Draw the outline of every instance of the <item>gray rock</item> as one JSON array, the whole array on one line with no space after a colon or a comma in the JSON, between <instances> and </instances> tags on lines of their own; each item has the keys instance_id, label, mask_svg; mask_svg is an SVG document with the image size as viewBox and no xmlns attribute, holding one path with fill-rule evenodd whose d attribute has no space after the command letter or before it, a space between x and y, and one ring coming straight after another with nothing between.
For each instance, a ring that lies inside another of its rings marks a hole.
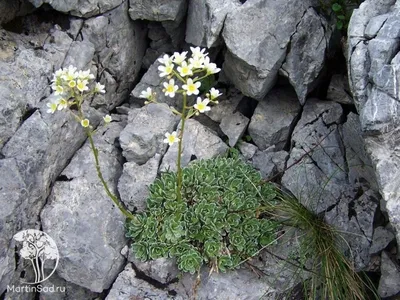
<instances>
[{"instance_id":1,"label":"gray rock","mask_svg":"<svg viewBox=\"0 0 400 300\"><path fill-rule=\"evenodd\" d=\"M371 18L368 23L368 24L365 29L364 34L365 37L369 39L375 38L377 35L379 31L388 18L389 15L387 14L383 14L385 15L381 15Z\"/></svg>"},{"instance_id":2,"label":"gray rock","mask_svg":"<svg viewBox=\"0 0 400 300\"><path fill-rule=\"evenodd\" d=\"M285 167L286 162L289 156L289 154L285 151L272 152L268 150L260 151L258 150L252 158L252 164L256 169L260 171L263 178L268 179L272 177L278 173L283 171Z\"/></svg>"},{"instance_id":3,"label":"gray rock","mask_svg":"<svg viewBox=\"0 0 400 300\"><path fill-rule=\"evenodd\" d=\"M129 161L133 161L140 165L145 163L157 153L163 155L168 145L163 142L165 138L165 133L174 131L178 122L178 117L171 112L166 106L157 104L151 103L150 104L140 109L132 110L129 115L128 124L121 133L120 137L120 141L124 157Z\"/></svg>"},{"instance_id":4,"label":"gray rock","mask_svg":"<svg viewBox=\"0 0 400 300\"><path fill-rule=\"evenodd\" d=\"M317 14L314 8L309 8L301 19L296 31L291 38L290 50L287 55L285 62L282 66L283 73L288 77L290 82L294 88L301 104L304 104L307 95L316 85L316 81L324 65L325 57L328 50L330 37L332 32L324 18Z\"/></svg>"},{"instance_id":5,"label":"gray rock","mask_svg":"<svg viewBox=\"0 0 400 300\"><path fill-rule=\"evenodd\" d=\"M179 271L177 266L176 259L166 258L161 258L144 262L140 260L136 259L135 255L130 247L129 252L128 260L134 264L135 268L139 270L151 278L161 283L165 284L178 277Z\"/></svg>"},{"instance_id":6,"label":"gray rock","mask_svg":"<svg viewBox=\"0 0 400 300\"><path fill-rule=\"evenodd\" d=\"M293 36L299 31L298 38L301 36L300 32L307 30L298 26L305 17L307 11L312 5L311 1L304 1L292 0L283 2L277 1L256 0L237 7L227 15L222 35L228 49L225 58L224 68L225 74L233 84L247 96L260 100L265 97L276 81L280 69L290 49L288 47L293 40ZM304 69L309 69L313 73L308 80L314 80L314 75L318 73L325 37L319 48L315 55L310 55L309 65L303 65ZM311 44L316 45L313 36L321 36L322 25L320 20L305 36L304 44ZM292 78L299 90L301 85L297 75ZM296 55L293 51L292 61L294 62ZM312 82L305 83L311 86ZM259 30L261 25L264 30ZM300 93L300 99L304 100Z\"/></svg>"},{"instance_id":7,"label":"gray rock","mask_svg":"<svg viewBox=\"0 0 400 300\"><path fill-rule=\"evenodd\" d=\"M123 271L119 274L110 291L105 300L121 300L144 299L159 300L174 299L178 299L174 297L168 295L168 291L161 290L156 288L148 283L136 277L136 273L130 264L128 264Z\"/></svg>"},{"instance_id":8,"label":"gray rock","mask_svg":"<svg viewBox=\"0 0 400 300\"><path fill-rule=\"evenodd\" d=\"M370 250L373 233L373 224L375 212L378 204L379 195L371 190L364 192L359 198L354 189L350 189L350 186L345 186L343 185L341 189L343 191L341 196L338 200L338 204L325 214L325 220L330 224L336 227L341 232L341 236L347 241L343 245L343 251L349 254L354 264L356 270L360 271L364 269L369 265L370 259Z\"/></svg>"},{"instance_id":9,"label":"gray rock","mask_svg":"<svg viewBox=\"0 0 400 300\"><path fill-rule=\"evenodd\" d=\"M282 184L287 188L305 205L309 208L318 212L323 211L335 203L340 199L344 184L347 184L345 169L345 161L343 156L342 143L336 123L338 123L342 114L342 110L340 105L334 102L326 102L313 99L309 99L304 107L302 115L293 132L292 137L292 143L294 147L291 152L287 165L292 167L285 171L282 180Z\"/></svg>"},{"instance_id":10,"label":"gray rock","mask_svg":"<svg viewBox=\"0 0 400 300\"><path fill-rule=\"evenodd\" d=\"M15 268L14 248L10 243L12 236L20 230L26 228L37 228L40 211L44 205L49 192L49 187L65 167L69 160L84 141L86 136L79 123L75 121L71 115L63 113L47 114L45 103L51 99L46 99L40 104L40 109L33 113L19 128L13 136L2 149L2 153L5 158L1 160L0 175L4 191L10 191L0 194L0 205L5 208L0 215L0 240L2 245L0 249L0 294L4 291L12 276ZM98 125L99 119L90 109L89 119L94 126Z\"/></svg>"},{"instance_id":11,"label":"gray rock","mask_svg":"<svg viewBox=\"0 0 400 300\"><path fill-rule=\"evenodd\" d=\"M188 119L185 124L185 129L183 137L183 150L181 158L181 166L183 167L189 164L193 159L208 159L224 154L228 150L228 146L217 136L204 126L197 121L192 119ZM168 148L167 152L163 158L160 168L160 170L166 170L177 171L176 162L178 151L178 142ZM177 130L179 135L180 130ZM180 128L179 124L178 128Z\"/></svg>"},{"instance_id":12,"label":"gray rock","mask_svg":"<svg viewBox=\"0 0 400 300\"><path fill-rule=\"evenodd\" d=\"M255 154L258 149L255 145L241 141L240 143L239 141L238 147L242 155L248 160L252 158Z\"/></svg>"},{"instance_id":13,"label":"gray rock","mask_svg":"<svg viewBox=\"0 0 400 300\"><path fill-rule=\"evenodd\" d=\"M224 92L220 99L218 105L213 106L211 110L205 113L209 118L216 122L221 122L224 117L228 117L237 111L239 103L240 103L243 98L243 96L238 90L234 89L231 89L226 92L226 96Z\"/></svg>"},{"instance_id":14,"label":"gray rock","mask_svg":"<svg viewBox=\"0 0 400 300\"><path fill-rule=\"evenodd\" d=\"M221 122L220 127L222 131L229 139L229 145L230 147L234 147L239 140L243 135L247 128L248 122L249 124L249 119L243 115L239 112L237 112L233 114L234 115L224 117Z\"/></svg>"},{"instance_id":15,"label":"gray rock","mask_svg":"<svg viewBox=\"0 0 400 300\"><path fill-rule=\"evenodd\" d=\"M97 175L88 141L75 155L70 163L61 175L68 181L56 181L54 185L46 205L41 212L41 219L43 230L49 234L57 244L60 254L60 259L57 271L58 275L67 281L89 289L94 292L100 292L109 288L123 267L125 258L119 253L126 243L123 215L107 195ZM122 172L121 155L114 144L122 128L118 123L114 122L97 130L94 136L94 144L98 148L100 165L104 179L108 184L112 193L116 193L116 180Z\"/></svg>"},{"instance_id":16,"label":"gray rock","mask_svg":"<svg viewBox=\"0 0 400 300\"><path fill-rule=\"evenodd\" d=\"M143 99L140 99L141 92L146 90L149 86L155 94L156 92L156 98L157 102L162 103L166 103L167 105L177 107L178 101L180 104L181 100L179 95L174 98L167 96L162 91L164 88L162 84L163 82L167 82L167 78L159 76L160 72L159 73L158 68L161 64L157 59L150 67L146 73L143 76L140 81L135 87L130 94L133 98L133 102L139 102L139 101L143 102Z\"/></svg>"},{"instance_id":17,"label":"gray rock","mask_svg":"<svg viewBox=\"0 0 400 300\"><path fill-rule=\"evenodd\" d=\"M162 21L175 20L180 21L183 17L186 11L186 7L187 3L183 0L144 0L134 0L130 1L129 12L130 17L134 20L140 19L144 20L155 21Z\"/></svg>"},{"instance_id":18,"label":"gray rock","mask_svg":"<svg viewBox=\"0 0 400 300\"><path fill-rule=\"evenodd\" d=\"M95 293L91 291L79 286L68 282L61 278L55 273L47 280L42 283L43 288L42 292L40 292L39 296L39 300L46 300L50 299L59 300L66 300L89 299L99 299L100 293Z\"/></svg>"},{"instance_id":19,"label":"gray rock","mask_svg":"<svg viewBox=\"0 0 400 300\"><path fill-rule=\"evenodd\" d=\"M381 277L378 288L378 294L382 297L389 297L398 294L400 291L400 275L399 266L393 262L389 256L386 252L382 252L381 261Z\"/></svg>"},{"instance_id":20,"label":"gray rock","mask_svg":"<svg viewBox=\"0 0 400 300\"><path fill-rule=\"evenodd\" d=\"M200 0L202 1L192 0L189 3L186 28L186 42L198 46L210 48L220 43L219 36L224 24L225 19L228 13L232 11L236 7L240 5L239 0Z\"/></svg>"},{"instance_id":21,"label":"gray rock","mask_svg":"<svg viewBox=\"0 0 400 300\"><path fill-rule=\"evenodd\" d=\"M288 140L290 131L300 110L300 106L295 94L291 90L281 89L274 89L261 101L259 103L251 119L248 130L251 137L254 142L262 151L272 145L275 145L277 150L283 149Z\"/></svg>"},{"instance_id":22,"label":"gray rock","mask_svg":"<svg viewBox=\"0 0 400 300\"><path fill-rule=\"evenodd\" d=\"M389 243L393 240L395 239L395 237L393 233L384 227L381 226L374 229L374 230L371 248L370 249L370 254L374 254L379 252L386 248Z\"/></svg>"},{"instance_id":23,"label":"gray rock","mask_svg":"<svg viewBox=\"0 0 400 300\"><path fill-rule=\"evenodd\" d=\"M352 97L350 95L350 89L348 85L348 81L346 77L342 75L338 74L334 74L331 79L328 89L327 95L327 99L328 99L344 104L350 104L350 105L354 104Z\"/></svg>"},{"instance_id":24,"label":"gray rock","mask_svg":"<svg viewBox=\"0 0 400 300\"><path fill-rule=\"evenodd\" d=\"M98 0L92 1L60 0L29 0L35 7L39 7L45 3L49 4L56 10L61 12L70 14L75 16L84 17L88 17L96 15L102 14L120 5L124 0Z\"/></svg>"},{"instance_id":25,"label":"gray rock","mask_svg":"<svg viewBox=\"0 0 400 300\"><path fill-rule=\"evenodd\" d=\"M26 0L22 0L18 1L1 1L0 4L0 25L8 22L19 16L24 16L34 10L34 7Z\"/></svg>"},{"instance_id":26,"label":"gray rock","mask_svg":"<svg viewBox=\"0 0 400 300\"><path fill-rule=\"evenodd\" d=\"M129 210L141 212L145 210L147 198L149 194L148 186L153 183L157 175L158 166L161 159L161 155L157 154L153 158L149 159L145 164L139 165L134 162L128 162L123 165L123 173L118 182L118 189L121 199Z\"/></svg>"},{"instance_id":27,"label":"gray rock","mask_svg":"<svg viewBox=\"0 0 400 300\"><path fill-rule=\"evenodd\" d=\"M199 299L204 300L213 299L217 300L234 299L243 299L250 300L261 299L262 297L266 297L266 299L274 299L275 292L271 287L267 285L263 278L258 277L256 273L248 269L233 270L225 273L213 273L209 276L209 269L203 268L201 271L199 284L195 295L193 291L193 287L196 286L196 281L197 275L190 275L189 273L185 273L179 283L172 285L178 293L183 299Z\"/></svg>"},{"instance_id":28,"label":"gray rock","mask_svg":"<svg viewBox=\"0 0 400 300\"><path fill-rule=\"evenodd\" d=\"M127 14L128 5L128 1L124 1L121 5L110 11L100 16L89 19L84 22L81 32L84 41L88 41L93 44L97 55L96 60L99 70L97 76L102 82L106 83L106 91L104 103L95 103L93 104L101 105L105 104L107 109L110 110L114 108L126 99L133 86L139 74L144 54L147 46L145 37L146 33L146 29L141 23L132 21Z\"/></svg>"},{"instance_id":29,"label":"gray rock","mask_svg":"<svg viewBox=\"0 0 400 300\"><path fill-rule=\"evenodd\" d=\"M347 114L347 121L343 125L341 135L345 147L348 172L348 179L351 184L357 184L362 182L360 181L366 181L373 190L378 190L378 186L375 174L372 166L372 162L366 151L359 116L353 113Z\"/></svg>"}]
</instances>

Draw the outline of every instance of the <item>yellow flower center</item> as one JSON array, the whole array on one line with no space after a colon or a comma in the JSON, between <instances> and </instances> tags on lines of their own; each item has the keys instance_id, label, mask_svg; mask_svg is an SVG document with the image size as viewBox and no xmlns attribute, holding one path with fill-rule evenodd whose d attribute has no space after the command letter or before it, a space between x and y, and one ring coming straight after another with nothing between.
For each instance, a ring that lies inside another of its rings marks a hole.
<instances>
[{"instance_id":1,"label":"yellow flower center","mask_svg":"<svg viewBox=\"0 0 400 300\"><path fill-rule=\"evenodd\" d=\"M165 69L165 71L168 75L169 74L173 71L173 66L171 65L167 65Z\"/></svg>"},{"instance_id":2,"label":"yellow flower center","mask_svg":"<svg viewBox=\"0 0 400 300\"><path fill-rule=\"evenodd\" d=\"M72 88L76 86L76 82L74 80L70 80L72 81L69 81L68 85L70 85L68 86Z\"/></svg>"},{"instance_id":3,"label":"yellow flower center","mask_svg":"<svg viewBox=\"0 0 400 300\"><path fill-rule=\"evenodd\" d=\"M172 85L168 85L166 90L168 90L166 91L170 93L174 92L174 86Z\"/></svg>"},{"instance_id":4,"label":"yellow flower center","mask_svg":"<svg viewBox=\"0 0 400 300\"><path fill-rule=\"evenodd\" d=\"M206 105L204 103L200 103L198 104L197 105L197 109L200 111L205 109Z\"/></svg>"},{"instance_id":5,"label":"yellow flower center","mask_svg":"<svg viewBox=\"0 0 400 300\"><path fill-rule=\"evenodd\" d=\"M188 87L188 91L192 92L196 91L197 88L195 84L189 84Z\"/></svg>"},{"instance_id":6,"label":"yellow flower center","mask_svg":"<svg viewBox=\"0 0 400 300\"><path fill-rule=\"evenodd\" d=\"M169 143L174 143L176 139L176 137L172 135L171 134L168 138Z\"/></svg>"}]
</instances>

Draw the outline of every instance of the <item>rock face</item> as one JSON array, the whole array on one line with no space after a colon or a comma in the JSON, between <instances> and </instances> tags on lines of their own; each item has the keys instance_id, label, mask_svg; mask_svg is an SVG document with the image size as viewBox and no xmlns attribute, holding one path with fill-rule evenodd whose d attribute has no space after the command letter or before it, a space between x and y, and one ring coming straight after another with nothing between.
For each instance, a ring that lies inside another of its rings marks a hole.
<instances>
[{"instance_id":1,"label":"rock face","mask_svg":"<svg viewBox=\"0 0 400 300\"><path fill-rule=\"evenodd\" d=\"M324 31L325 23L312 7L311 1L296 0L284 1L276 1L258 0L256 1L248 1L242 5L235 8L226 18L222 35L228 49L225 57L224 70L227 77L246 95L261 100L265 96L275 83L279 71L282 67L283 74L288 77L296 91L300 102L304 103L305 97L312 87L322 67L330 35L329 31ZM284 15L285 21L281 20ZM262 31L258 30L263 27Z\"/></svg>"},{"instance_id":2,"label":"rock face","mask_svg":"<svg viewBox=\"0 0 400 300\"><path fill-rule=\"evenodd\" d=\"M14 248L11 242L12 236L20 230L28 228L36 228L40 212L50 191L49 187L65 167L69 160L85 139L85 134L80 125L70 115L61 113L52 115L47 114L45 102L41 102L39 109L34 112L21 126L3 148L1 153L4 157L0 162L1 189L5 191L0 194L0 205L5 209L1 209L0 230L0 294L4 291L14 272L15 267ZM91 122L95 127L99 121L98 116L92 114Z\"/></svg>"},{"instance_id":3,"label":"rock face","mask_svg":"<svg viewBox=\"0 0 400 300\"><path fill-rule=\"evenodd\" d=\"M400 277L399 266L393 262L386 252L382 252L381 261L381 266L382 264L381 270L382 274L379 283L378 292L381 297L389 297L398 294L400 291Z\"/></svg>"},{"instance_id":4,"label":"rock face","mask_svg":"<svg viewBox=\"0 0 400 300\"><path fill-rule=\"evenodd\" d=\"M155 299L159 300L174 299L184 299L179 297L175 298L176 297L169 296L168 291L164 291L156 288L148 283L136 277L136 272L129 263L125 268L123 272L120 273L117 279L114 283L109 293L106 298L106 300L120 300L143 299Z\"/></svg>"},{"instance_id":5,"label":"rock face","mask_svg":"<svg viewBox=\"0 0 400 300\"><path fill-rule=\"evenodd\" d=\"M94 292L101 292L105 289L109 288L123 267L124 259L120 252L126 243L124 225L124 217L106 194L96 172L91 151L87 142L77 153L62 174L60 180L55 182L47 204L41 212L42 229L54 239L59 249L60 255L59 265L57 269L59 276L70 282L87 288ZM94 137L95 144L99 151L99 159L104 178L114 194L116 190L116 180L122 172L121 155L115 147L114 142L122 129L120 125L114 122L105 127L100 128Z\"/></svg>"},{"instance_id":6,"label":"rock face","mask_svg":"<svg viewBox=\"0 0 400 300\"><path fill-rule=\"evenodd\" d=\"M130 16L133 20L140 19L152 21L179 21L183 18L186 11L186 6L187 4L185 0L160 0L134 0L130 1L130 5L129 12Z\"/></svg>"},{"instance_id":7,"label":"rock face","mask_svg":"<svg viewBox=\"0 0 400 300\"><path fill-rule=\"evenodd\" d=\"M251 119L248 130L251 137L255 144L262 150L274 145L279 150L283 148L288 141L290 132L297 117L300 111L300 106L295 95L291 90L281 89L274 89L261 101L259 103Z\"/></svg>"},{"instance_id":8,"label":"rock face","mask_svg":"<svg viewBox=\"0 0 400 300\"><path fill-rule=\"evenodd\" d=\"M367 152L370 156L376 173L379 189L385 202L390 221L397 231L397 241L400 242L400 205L398 200L400 193L400 158L399 142L400 136L398 112L400 108L399 87L399 77L400 57L398 53L399 41L400 36L398 18L400 10L393 0L377 1L366 0L360 5L359 9L355 10L349 25L348 65L350 86L360 117Z\"/></svg>"},{"instance_id":9,"label":"rock face","mask_svg":"<svg viewBox=\"0 0 400 300\"><path fill-rule=\"evenodd\" d=\"M189 119L186 123L183 138L183 150L181 158L181 166L183 167L189 164L193 159L206 159L225 154L229 147L217 136L206 127L195 120ZM176 143L170 146L161 163L160 170L167 170L176 171L176 162L178 150L178 144Z\"/></svg>"},{"instance_id":10,"label":"rock face","mask_svg":"<svg viewBox=\"0 0 400 300\"><path fill-rule=\"evenodd\" d=\"M228 13L241 4L238 0L190 0L189 5L187 18L186 37L186 42L198 46L210 48L220 43L219 36L224 24L225 19Z\"/></svg>"},{"instance_id":11,"label":"rock face","mask_svg":"<svg viewBox=\"0 0 400 300\"><path fill-rule=\"evenodd\" d=\"M66 0L68 1L60 0L29 0L34 6L39 7L45 3L49 4L56 10L61 12L70 14L75 16L84 17L88 17L99 14L104 13L120 5L124 0L104 0L86 1Z\"/></svg>"},{"instance_id":12,"label":"rock face","mask_svg":"<svg viewBox=\"0 0 400 300\"><path fill-rule=\"evenodd\" d=\"M157 175L158 168L161 157L158 153L155 157L151 158L143 165L139 165L133 161L125 163L123 167L123 173L120 178L118 184L118 189L121 199L129 210L141 212L145 210L146 206L146 201L149 194L148 186L154 181Z\"/></svg>"},{"instance_id":13,"label":"rock face","mask_svg":"<svg viewBox=\"0 0 400 300\"><path fill-rule=\"evenodd\" d=\"M121 133L120 138L121 145L124 157L129 161L133 161L140 165L145 163L157 153L163 155L168 145L163 142L165 138L165 133L174 131L178 122L178 118L165 106L151 103L143 108L131 111L128 118L128 124Z\"/></svg>"}]
</instances>

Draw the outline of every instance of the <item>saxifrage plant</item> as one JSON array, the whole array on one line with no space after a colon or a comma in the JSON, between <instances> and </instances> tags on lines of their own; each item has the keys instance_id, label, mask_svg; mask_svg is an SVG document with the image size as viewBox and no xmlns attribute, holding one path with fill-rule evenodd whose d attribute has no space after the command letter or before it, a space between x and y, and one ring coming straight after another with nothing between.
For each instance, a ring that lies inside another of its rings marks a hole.
<instances>
[{"instance_id":1,"label":"saxifrage plant","mask_svg":"<svg viewBox=\"0 0 400 300\"><path fill-rule=\"evenodd\" d=\"M127 226L127 235L133 239L133 251L137 257L143 261L163 257L175 257L181 271L193 273L198 271L203 264L208 264L215 271L225 271L236 267L244 260L257 254L262 247L271 244L275 241L278 223L264 218L259 209L273 201L276 195L274 187L270 184L259 185L256 189L253 183L261 181L261 175L249 165L238 159L228 158L217 158L196 161L182 170L181 199L177 194L177 187L178 183L177 174L170 172L163 173L150 187L150 195L147 201L147 210L137 215Z\"/></svg>"}]
</instances>

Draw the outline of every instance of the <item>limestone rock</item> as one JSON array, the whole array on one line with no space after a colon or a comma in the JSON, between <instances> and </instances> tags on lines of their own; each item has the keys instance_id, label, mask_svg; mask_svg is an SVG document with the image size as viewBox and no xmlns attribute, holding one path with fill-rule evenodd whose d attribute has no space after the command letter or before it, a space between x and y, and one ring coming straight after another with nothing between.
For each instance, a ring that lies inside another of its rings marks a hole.
<instances>
[{"instance_id":1,"label":"limestone rock","mask_svg":"<svg viewBox=\"0 0 400 300\"><path fill-rule=\"evenodd\" d=\"M300 107L295 94L292 91L278 88L273 90L261 101L259 103L251 119L248 130L251 137L260 150L264 150L270 146L275 145L277 150L283 149L288 140L290 131L297 117L300 110Z\"/></svg>"},{"instance_id":2,"label":"limestone rock","mask_svg":"<svg viewBox=\"0 0 400 300\"><path fill-rule=\"evenodd\" d=\"M148 186L153 183L157 175L158 167L161 157L158 153L153 158L149 159L145 164L139 165L132 161L124 164L123 169L123 173L120 178L118 184L118 189L121 199L129 210L141 212L145 210L147 198L149 194Z\"/></svg>"},{"instance_id":3,"label":"limestone rock","mask_svg":"<svg viewBox=\"0 0 400 300\"><path fill-rule=\"evenodd\" d=\"M339 103L352 105L353 104L353 100L350 94L347 78L339 74L334 74L331 79L328 89L327 95L327 99L329 99L335 101Z\"/></svg>"},{"instance_id":4,"label":"limestone rock","mask_svg":"<svg viewBox=\"0 0 400 300\"><path fill-rule=\"evenodd\" d=\"M237 112L230 116L228 116L223 118L221 122L220 127L222 131L229 139L229 145L230 147L234 147L239 140L243 135L246 130L247 126L250 120L239 112Z\"/></svg>"},{"instance_id":5,"label":"limestone rock","mask_svg":"<svg viewBox=\"0 0 400 300\"><path fill-rule=\"evenodd\" d=\"M161 290L156 288L148 283L136 277L136 273L130 264L128 264L123 271L119 274L110 291L105 300L121 300L144 299L158 300L177 299L182 299L169 296L168 291Z\"/></svg>"},{"instance_id":6,"label":"limestone rock","mask_svg":"<svg viewBox=\"0 0 400 300\"><path fill-rule=\"evenodd\" d=\"M129 12L130 17L134 20L140 19L145 20L154 21L181 20L186 12L186 6L187 4L185 0L134 0L130 1Z\"/></svg>"},{"instance_id":7,"label":"limestone rock","mask_svg":"<svg viewBox=\"0 0 400 300\"><path fill-rule=\"evenodd\" d=\"M313 10L311 1L296 0L282 1L257 0L248 2L236 7L227 15L222 35L228 49L225 56L224 73L233 84L247 96L260 100L264 97L273 86L277 78L278 72L285 60L288 59L287 63L288 75L298 95L300 101L304 103L305 95L311 89L320 70L325 55L326 41L329 37L329 33L323 31L322 19ZM295 60L298 55L297 51L302 51L303 55L308 55L307 64ZM288 48L291 43L305 49ZM316 24L308 31L309 21ZM306 75L306 81L299 80ZM299 70L294 69L299 66Z\"/></svg>"},{"instance_id":8,"label":"limestone rock","mask_svg":"<svg viewBox=\"0 0 400 300\"><path fill-rule=\"evenodd\" d=\"M67 281L89 289L94 292L101 292L112 284L124 265L124 257L119 253L126 244L124 222L125 218L106 193L97 175L88 142L75 154L71 162L63 172L60 180L55 182L47 204L41 212L42 229L51 236L57 244L60 254L60 259L57 271L58 275ZM121 155L114 144L122 128L118 123L113 122L99 129L94 136L94 142L99 152L99 160L104 179L108 184L111 192L116 193L116 180L122 172Z\"/></svg>"},{"instance_id":9,"label":"limestone rock","mask_svg":"<svg viewBox=\"0 0 400 300\"><path fill-rule=\"evenodd\" d=\"M204 126L197 121L192 119L188 119L185 124L185 129L183 137L183 150L181 160L181 166L183 167L189 164L193 159L207 159L215 157L215 156L225 154L229 147L217 136ZM178 150L178 142L169 147L167 152L163 158L160 168L160 170L167 170L176 171L176 161ZM178 128L180 128L179 124Z\"/></svg>"},{"instance_id":10,"label":"limestone rock","mask_svg":"<svg viewBox=\"0 0 400 300\"><path fill-rule=\"evenodd\" d=\"M389 297L398 294L400 291L400 270L398 265L393 262L386 252L382 252L381 261L381 278L379 282L378 293L381 297Z\"/></svg>"},{"instance_id":11,"label":"limestone rock","mask_svg":"<svg viewBox=\"0 0 400 300\"><path fill-rule=\"evenodd\" d=\"M190 0L189 4L186 29L186 42L198 46L210 48L217 45L219 42L219 36L224 24L225 19L228 13L232 11L235 7L240 5L240 1L236 0Z\"/></svg>"},{"instance_id":12,"label":"limestone rock","mask_svg":"<svg viewBox=\"0 0 400 300\"><path fill-rule=\"evenodd\" d=\"M129 115L128 124L121 133L120 137L120 141L124 157L129 161L133 161L140 165L145 163L157 153L163 155L168 145L164 143L165 133L174 131L179 119L167 108L163 105L151 103L150 104L140 109L132 110Z\"/></svg>"},{"instance_id":13,"label":"limestone rock","mask_svg":"<svg viewBox=\"0 0 400 300\"><path fill-rule=\"evenodd\" d=\"M395 237L393 233L387 229L381 226L374 229L374 230L371 248L370 249L370 254L374 254L386 248L387 246Z\"/></svg>"},{"instance_id":14,"label":"limestone rock","mask_svg":"<svg viewBox=\"0 0 400 300\"><path fill-rule=\"evenodd\" d=\"M91 1L61 0L29 0L35 7L39 7L46 3L50 4L54 9L61 12L70 14L75 16L84 17L88 17L101 14L106 12L120 5L124 0L99 0Z\"/></svg>"}]
</instances>

